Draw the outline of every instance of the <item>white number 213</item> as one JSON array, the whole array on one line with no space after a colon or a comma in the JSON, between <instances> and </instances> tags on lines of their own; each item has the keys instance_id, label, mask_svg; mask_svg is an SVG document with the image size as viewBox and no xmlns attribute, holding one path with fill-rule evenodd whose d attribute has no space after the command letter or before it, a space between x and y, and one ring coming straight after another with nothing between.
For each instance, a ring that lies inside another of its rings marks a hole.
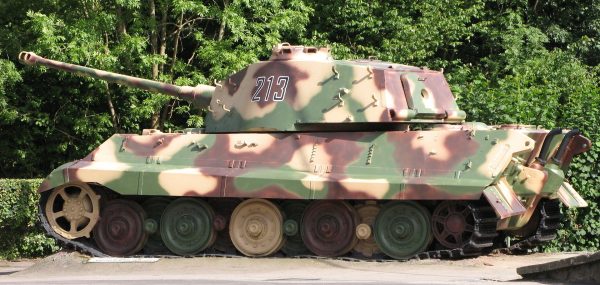
<instances>
[{"instance_id":1,"label":"white number 213","mask_svg":"<svg viewBox=\"0 0 600 285\"><path fill-rule=\"evenodd\" d=\"M275 80L275 76L264 77L266 76L261 76L256 78L256 89L251 98L251 102L260 102L261 100L262 90L265 86L265 82L267 86L266 92L263 99L265 102L270 100L275 101L282 101L284 100L289 81L289 76L278 76L276 82Z\"/></svg>"}]
</instances>

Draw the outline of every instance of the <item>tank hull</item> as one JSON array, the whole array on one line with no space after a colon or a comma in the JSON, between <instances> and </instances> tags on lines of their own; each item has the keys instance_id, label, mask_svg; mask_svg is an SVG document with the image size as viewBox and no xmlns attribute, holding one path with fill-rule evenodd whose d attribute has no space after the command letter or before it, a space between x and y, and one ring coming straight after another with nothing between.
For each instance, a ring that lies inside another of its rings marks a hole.
<instances>
[{"instance_id":1,"label":"tank hull","mask_svg":"<svg viewBox=\"0 0 600 285\"><path fill-rule=\"evenodd\" d=\"M116 134L83 159L66 164L53 171L39 191L45 191L68 182L79 182L101 184L122 195L139 195L289 199L358 199L413 200L478 200L484 189L498 179L514 157L531 154L536 142L522 131L493 129L474 132L470 129L457 127L453 129L442 128L424 131L310 133L178 134L156 134L148 135Z\"/></svg>"},{"instance_id":2,"label":"tank hull","mask_svg":"<svg viewBox=\"0 0 600 285\"><path fill-rule=\"evenodd\" d=\"M548 201L559 199L569 206L585 206L585 202L564 179L564 175L559 166L540 168L533 159L539 152L547 131L530 128L501 127L471 124L434 126L426 130L411 131L208 134L193 130L176 133L116 134L83 159L64 164L52 172L42 184L41 217L49 232L58 239L94 254L125 255L134 254L147 247L179 255L195 255L208 249L258 256L270 255L280 250L292 255L312 253L334 257L354 252L369 258L385 255L398 259L414 257L460 257L476 255L494 246L494 239L502 232L536 237L535 229L559 218L555 215L539 217ZM550 153L556 152L564 135L557 135L549 144ZM198 229L191 237L185 235L190 228ZM569 155L578 150L572 146ZM169 243L166 250L162 240ZM399 245L393 239L403 240Z\"/></svg>"}]
</instances>

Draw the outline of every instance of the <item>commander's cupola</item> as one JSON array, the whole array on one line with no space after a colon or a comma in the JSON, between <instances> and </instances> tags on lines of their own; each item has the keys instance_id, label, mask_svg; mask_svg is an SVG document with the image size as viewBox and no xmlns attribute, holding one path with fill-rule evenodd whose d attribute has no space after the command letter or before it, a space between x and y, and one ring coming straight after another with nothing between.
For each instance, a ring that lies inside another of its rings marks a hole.
<instances>
[{"instance_id":1,"label":"commander's cupola","mask_svg":"<svg viewBox=\"0 0 600 285\"><path fill-rule=\"evenodd\" d=\"M282 43L273 47L271 56L268 61L295 60L303 60L326 61L333 61L330 51L328 47L319 47L321 48L306 46L293 46L288 43Z\"/></svg>"}]
</instances>

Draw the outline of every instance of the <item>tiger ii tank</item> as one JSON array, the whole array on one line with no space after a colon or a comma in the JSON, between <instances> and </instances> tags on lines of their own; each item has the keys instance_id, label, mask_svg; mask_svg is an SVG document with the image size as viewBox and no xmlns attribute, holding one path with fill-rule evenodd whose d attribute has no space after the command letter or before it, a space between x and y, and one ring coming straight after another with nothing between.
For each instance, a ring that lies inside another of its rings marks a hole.
<instances>
[{"instance_id":1,"label":"tiger ii tank","mask_svg":"<svg viewBox=\"0 0 600 285\"><path fill-rule=\"evenodd\" d=\"M308 255L312 256L408 259L415 257L453 258L483 254L500 245L506 235L517 241L511 248L523 250L555 237L560 218L559 203L571 207L585 207L586 203L564 178L573 156L589 150L591 142L576 130L545 130L534 126L514 125L491 126L475 122L465 122L466 114L458 107L442 71L373 60L334 60L328 49L284 44L274 46L269 60L252 64L212 86L177 86L46 59L29 52L22 52L18 57L24 64L45 66L164 94L187 100L206 111L205 128L166 133L156 130L144 130L142 134L115 134L82 159L66 163L51 172L40 186L40 218L48 233L60 241L96 256L167 255L194 256L209 253L239 254L252 257Z\"/></svg>"}]
</instances>

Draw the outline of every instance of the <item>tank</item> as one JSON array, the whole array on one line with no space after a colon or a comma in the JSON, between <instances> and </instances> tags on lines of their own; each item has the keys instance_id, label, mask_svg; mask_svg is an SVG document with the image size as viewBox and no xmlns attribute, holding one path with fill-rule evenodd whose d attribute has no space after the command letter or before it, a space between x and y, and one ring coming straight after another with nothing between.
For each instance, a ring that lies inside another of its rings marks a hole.
<instances>
[{"instance_id":1,"label":"tank","mask_svg":"<svg viewBox=\"0 0 600 285\"><path fill-rule=\"evenodd\" d=\"M357 257L369 259L450 258L481 255L497 247L506 248L505 237L512 239L509 249L522 251L555 237L560 223L560 204L570 207L586 207L586 203L564 178L573 157L590 149L590 141L575 128L546 130L535 126L515 125L491 126L475 122L465 122L466 114L458 107L442 71L373 60L334 60L328 49L284 44L274 46L269 60L252 64L212 86L176 86L46 59L29 52L20 53L19 58L24 64L45 66L164 94L190 101L197 107L206 110L205 128L165 133L158 130L144 130L142 134L115 134L82 159L66 163L51 172L39 187L41 221L50 235L72 247L97 256L238 254L252 257L271 256L292 256Z\"/></svg>"}]
</instances>

